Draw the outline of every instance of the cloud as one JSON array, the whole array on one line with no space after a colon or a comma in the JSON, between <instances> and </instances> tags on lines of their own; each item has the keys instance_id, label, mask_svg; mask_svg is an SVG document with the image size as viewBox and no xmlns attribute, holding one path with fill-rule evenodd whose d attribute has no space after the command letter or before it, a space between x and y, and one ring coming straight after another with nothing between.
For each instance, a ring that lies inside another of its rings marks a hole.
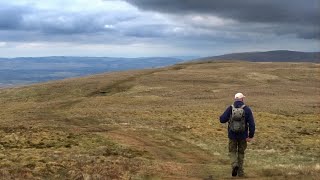
<instances>
[{"instance_id":1,"label":"cloud","mask_svg":"<svg viewBox=\"0 0 320 180\"><path fill-rule=\"evenodd\" d=\"M319 34L319 25L314 23L317 19L320 13L315 12L316 6L314 6L318 0L310 0L309 3L298 3L301 1L291 0L284 0L280 1L272 0L267 1L257 0L244 0L240 1L226 0L222 1L212 0L187 1L179 0L125 0L143 10L157 11L161 13L147 12L140 11L122 1L106 1L94 0L90 3L84 0L78 0L73 3L59 0L48 3L39 3L42 1L24 1L30 3L0 3L0 36L0 40L19 40L31 39L38 40L48 40L59 41L64 39L74 41L81 41L87 37L87 41L98 42L96 41L111 40L107 37L150 38L183 38L204 40L221 39L239 39L236 35L246 36L246 34L256 34L257 32L277 35L281 36L290 35L294 35L299 38L312 39L316 38L320 39ZM23 1L12 1L15 2L25 2Z\"/></svg>"},{"instance_id":2,"label":"cloud","mask_svg":"<svg viewBox=\"0 0 320 180\"><path fill-rule=\"evenodd\" d=\"M3 17L9 17L12 13L19 17L16 21L9 19L0 19L3 24L12 24L3 27L0 33L0 40L5 41L45 41L89 43L134 43L139 39L156 38L164 38L171 35L170 34L171 25L166 22L166 18L158 14L152 13L143 13L138 11L133 6L129 7L124 13L123 10L117 11L113 10L97 9L89 11L75 10L67 10L53 9L49 10L33 8L28 5L11 6L13 7L6 12L2 12ZM16 10L18 9L29 9L25 12Z\"/></svg>"},{"instance_id":3,"label":"cloud","mask_svg":"<svg viewBox=\"0 0 320 180\"><path fill-rule=\"evenodd\" d=\"M8 47L7 46L7 42L0 42L0 48Z\"/></svg>"},{"instance_id":4,"label":"cloud","mask_svg":"<svg viewBox=\"0 0 320 180\"><path fill-rule=\"evenodd\" d=\"M310 0L306 1L296 0L239 0L199 0L195 1L175 0L126 0L127 2L132 4L143 10L155 11L180 16L193 15L218 17L227 20L232 20L244 23L249 23L253 24L260 23L271 25L268 27L274 27L274 31L278 31L282 28L282 34L288 34L295 33L298 37L305 38L319 38L320 28L320 0ZM297 26L303 26L295 29L299 31L294 32L289 28ZM286 26L288 28L283 28L282 26Z\"/></svg>"},{"instance_id":5,"label":"cloud","mask_svg":"<svg viewBox=\"0 0 320 180\"><path fill-rule=\"evenodd\" d=\"M275 23L282 22L289 22L309 23L313 24L319 22L320 17L319 10L319 0L310 0L306 1L296 0L267 0L269 1L261 0L243 0L239 1L231 0L199 0L195 1L175 0L125 0L128 2L142 9L178 14L186 14L190 13L199 14L211 14L244 22L271 22Z\"/></svg>"},{"instance_id":6,"label":"cloud","mask_svg":"<svg viewBox=\"0 0 320 180\"><path fill-rule=\"evenodd\" d=\"M140 15L133 11L126 13L114 11L107 11L103 9L97 9L94 11L83 11L80 9L76 10L68 9L67 10L63 9L40 9L35 7L28 4L21 5L0 3L0 30L25 31L25 32L32 31L44 34L52 35L77 34L108 32L112 29L115 29L116 24L126 21L130 21ZM110 27L114 27L115 28L106 28L106 24Z\"/></svg>"},{"instance_id":7,"label":"cloud","mask_svg":"<svg viewBox=\"0 0 320 180\"><path fill-rule=\"evenodd\" d=\"M78 0L73 5L59 0L52 4L34 4L35 2L31 4L26 3L14 4L0 2L0 41L33 42L31 41L63 42L96 43L134 43L139 39L154 38L165 37L169 35L170 28L166 21L165 17L154 13L146 13L140 12L133 6L120 1L108 2L104 2L99 0L95 0L89 5L85 0ZM87 6L91 7L85 8Z\"/></svg>"},{"instance_id":8,"label":"cloud","mask_svg":"<svg viewBox=\"0 0 320 180\"><path fill-rule=\"evenodd\" d=\"M225 0L221 1L213 0L196 0L192 1L178 0L83 0L66 1L62 0L48 1L30 0L0 1L0 44L1 50L0 55L23 54L36 55L38 50L41 54L73 55L80 54L97 55L115 52L121 56L127 51L135 55L177 55L187 53L187 55L216 54L231 52L237 50L250 50L253 46L262 49L279 48L297 50L320 49L315 44L319 45L319 23L315 23L318 16L314 9L318 6L312 5L318 1L312 0L305 2L284 0L280 1L270 0L266 1L258 0Z\"/></svg>"},{"instance_id":9,"label":"cloud","mask_svg":"<svg viewBox=\"0 0 320 180\"><path fill-rule=\"evenodd\" d=\"M14 29L18 29L21 27L23 20L23 16L28 13L29 9L21 6L12 6L0 3L0 30L7 30Z\"/></svg>"}]
</instances>

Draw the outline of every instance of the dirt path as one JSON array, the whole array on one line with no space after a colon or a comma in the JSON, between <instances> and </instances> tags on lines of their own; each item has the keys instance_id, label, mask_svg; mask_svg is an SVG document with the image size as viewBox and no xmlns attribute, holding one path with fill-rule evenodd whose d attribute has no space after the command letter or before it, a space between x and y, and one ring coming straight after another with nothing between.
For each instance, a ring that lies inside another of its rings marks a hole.
<instances>
[{"instance_id":1,"label":"dirt path","mask_svg":"<svg viewBox=\"0 0 320 180\"><path fill-rule=\"evenodd\" d=\"M105 136L120 144L140 151L145 152L147 158L154 162L158 167L156 168L160 171L161 179L203 179L212 175L212 172L215 171L215 176L222 174L221 170L214 167L217 165L221 168L221 162L225 164L222 166L228 166L227 162L223 161L218 157L216 157L209 152L191 144L178 139L167 134L162 134L163 137L155 136L149 136L145 134L140 132L128 131L121 131L111 131L106 133Z\"/></svg>"}]
</instances>

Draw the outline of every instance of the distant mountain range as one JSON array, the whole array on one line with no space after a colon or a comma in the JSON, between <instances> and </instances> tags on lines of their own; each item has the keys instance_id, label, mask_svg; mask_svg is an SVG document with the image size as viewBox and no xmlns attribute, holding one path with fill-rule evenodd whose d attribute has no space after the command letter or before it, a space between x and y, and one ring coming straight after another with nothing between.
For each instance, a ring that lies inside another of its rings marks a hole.
<instances>
[{"instance_id":1,"label":"distant mountain range","mask_svg":"<svg viewBox=\"0 0 320 180\"><path fill-rule=\"evenodd\" d=\"M257 52L252 52L236 53L228 54L217 56L202 58L196 61L202 61L221 60L241 60L245 61L262 62L320 62L320 52L302 52L294 51L280 50L276 50L278 51Z\"/></svg>"},{"instance_id":2,"label":"distant mountain range","mask_svg":"<svg viewBox=\"0 0 320 180\"><path fill-rule=\"evenodd\" d=\"M93 74L108 72L129 70L161 67L176 64L185 61L185 59L166 57L157 57L135 58L123 58L101 57L74 57L55 56L51 57L30 57L8 58L0 58L0 87L15 86L48 81L53 80L57 80L66 78L83 76Z\"/></svg>"},{"instance_id":3,"label":"distant mountain range","mask_svg":"<svg viewBox=\"0 0 320 180\"><path fill-rule=\"evenodd\" d=\"M320 62L320 52L301 52L280 50L282 51L254 52L236 53L197 59L194 57L156 57L134 58L123 58L101 57L67 57L63 56L41 57L30 57L8 58L0 58L0 87L4 87L29 84L54 80L64 79L66 78L83 76L107 72L131 70L136 69L154 68L172 65L174 64L181 63L195 59L190 62L214 61L219 60L237 60L261 62Z\"/></svg>"}]
</instances>

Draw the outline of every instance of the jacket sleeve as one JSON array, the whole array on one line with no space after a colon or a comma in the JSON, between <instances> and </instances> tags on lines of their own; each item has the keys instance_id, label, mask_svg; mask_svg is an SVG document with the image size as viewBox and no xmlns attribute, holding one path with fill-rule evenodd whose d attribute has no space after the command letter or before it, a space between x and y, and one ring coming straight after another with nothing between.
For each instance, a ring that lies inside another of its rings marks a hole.
<instances>
[{"instance_id":1,"label":"jacket sleeve","mask_svg":"<svg viewBox=\"0 0 320 180\"><path fill-rule=\"evenodd\" d=\"M255 123L254 119L253 114L250 108L248 106L248 110L246 114L246 118L248 123L249 131L249 138L253 138L255 133Z\"/></svg>"},{"instance_id":2,"label":"jacket sleeve","mask_svg":"<svg viewBox=\"0 0 320 180\"><path fill-rule=\"evenodd\" d=\"M220 122L223 123L224 123L228 122L231 114L231 107L230 105L220 117Z\"/></svg>"}]
</instances>

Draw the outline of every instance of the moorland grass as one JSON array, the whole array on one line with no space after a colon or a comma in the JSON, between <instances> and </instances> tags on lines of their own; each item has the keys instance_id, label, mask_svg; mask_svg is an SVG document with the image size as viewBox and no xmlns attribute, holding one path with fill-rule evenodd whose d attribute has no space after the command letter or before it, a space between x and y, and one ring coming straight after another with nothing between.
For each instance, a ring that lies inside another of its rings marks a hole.
<instances>
[{"instance_id":1,"label":"moorland grass","mask_svg":"<svg viewBox=\"0 0 320 180\"><path fill-rule=\"evenodd\" d=\"M256 122L256 140L248 145L245 164L246 176L256 179L276 178L281 179L316 179L320 177L320 127L319 123L320 65L311 63L267 63L223 62L189 63L163 68L147 70L110 73L39 84L24 87L4 89L0 90L0 177L6 179L123 179L202 179L211 176L216 179L231 178L227 147L226 125L220 124L218 119L220 115L233 100L232 96L237 92L242 92L247 96L246 102L253 110Z\"/></svg>"}]
</instances>

